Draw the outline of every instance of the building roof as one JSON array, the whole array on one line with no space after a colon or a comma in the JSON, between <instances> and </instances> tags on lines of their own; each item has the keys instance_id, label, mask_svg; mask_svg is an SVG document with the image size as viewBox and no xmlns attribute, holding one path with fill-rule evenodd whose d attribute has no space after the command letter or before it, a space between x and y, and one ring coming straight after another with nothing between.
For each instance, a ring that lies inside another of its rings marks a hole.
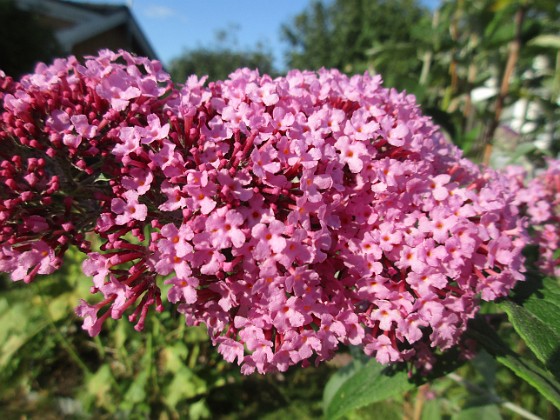
<instances>
[{"instance_id":1,"label":"building roof","mask_svg":"<svg viewBox=\"0 0 560 420\"><path fill-rule=\"evenodd\" d=\"M129 9L126 5L104 4L96 4L78 1L62 0L16 0L16 4L23 10L28 10L38 14L55 32L55 36L59 44L67 53L84 52L88 54L93 54L97 52L84 50L84 44L90 43L90 48L112 48L119 47L152 59L157 59L157 55ZM119 41L115 41L114 37L117 29L121 32L120 37L125 37L126 45L119 46ZM109 45L103 46L103 42L107 42ZM109 37L113 37L112 43Z\"/></svg>"}]
</instances>

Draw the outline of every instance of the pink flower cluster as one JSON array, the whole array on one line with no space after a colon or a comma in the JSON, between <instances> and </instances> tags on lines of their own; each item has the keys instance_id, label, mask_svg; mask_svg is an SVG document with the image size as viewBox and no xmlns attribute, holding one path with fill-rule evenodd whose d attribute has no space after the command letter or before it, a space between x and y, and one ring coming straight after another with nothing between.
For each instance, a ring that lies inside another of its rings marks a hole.
<instances>
[{"instance_id":1,"label":"pink flower cluster","mask_svg":"<svg viewBox=\"0 0 560 420\"><path fill-rule=\"evenodd\" d=\"M496 172L479 170L446 141L427 117L422 116L412 96L381 87L381 77L368 75L348 77L333 69L314 72L293 71L276 80L246 69L237 70L226 80L204 86L204 80L191 76L182 87L173 87L158 63L124 53L104 52L82 65L72 58L44 66L15 84L0 80L4 86L0 142L0 180L9 187L0 191L0 270L27 281L58 268L65 249L74 243L88 253L82 270L93 279L92 292L103 296L98 303L81 302L77 310L90 334L98 334L105 319L125 316L141 330L150 307L160 311L174 303L189 325L205 324L213 341L226 360L240 364L243 373L282 371L295 364L319 363L332 357L340 344L359 346L383 363L409 360L429 365L434 351L455 346L478 307L477 299L492 300L504 296L522 277L524 234L505 179ZM83 234L94 231L101 248L92 252ZM160 289L167 290L167 302L162 302Z\"/></svg>"},{"instance_id":2,"label":"pink flower cluster","mask_svg":"<svg viewBox=\"0 0 560 420\"><path fill-rule=\"evenodd\" d=\"M509 167L506 172L512 183L511 188L516 194L516 205L521 209L522 213L527 219L532 243L538 247L538 267L544 274L560 277L560 259L557 254L560 247L560 160L547 159L547 168L529 181L527 172L519 167Z\"/></svg>"}]
</instances>

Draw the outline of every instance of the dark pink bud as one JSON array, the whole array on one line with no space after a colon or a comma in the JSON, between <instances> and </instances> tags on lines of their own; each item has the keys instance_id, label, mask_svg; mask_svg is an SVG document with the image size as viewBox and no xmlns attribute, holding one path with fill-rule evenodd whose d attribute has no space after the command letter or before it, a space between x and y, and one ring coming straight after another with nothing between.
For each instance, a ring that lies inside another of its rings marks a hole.
<instances>
[{"instance_id":1,"label":"dark pink bud","mask_svg":"<svg viewBox=\"0 0 560 420\"><path fill-rule=\"evenodd\" d=\"M14 190L14 192L17 188L17 184L15 180L13 179L8 179L4 181L6 186L12 190Z\"/></svg>"},{"instance_id":2,"label":"dark pink bud","mask_svg":"<svg viewBox=\"0 0 560 420\"><path fill-rule=\"evenodd\" d=\"M31 191L25 191L21 193L21 200L25 202L29 202L33 200L33 197L36 195Z\"/></svg>"}]
</instances>

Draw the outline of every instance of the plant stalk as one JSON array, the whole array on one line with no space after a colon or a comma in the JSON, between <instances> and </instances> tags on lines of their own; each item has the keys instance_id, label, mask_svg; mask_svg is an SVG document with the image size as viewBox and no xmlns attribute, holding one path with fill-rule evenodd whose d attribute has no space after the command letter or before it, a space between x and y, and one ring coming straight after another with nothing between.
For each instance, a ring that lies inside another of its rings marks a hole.
<instances>
[{"instance_id":1,"label":"plant stalk","mask_svg":"<svg viewBox=\"0 0 560 420\"><path fill-rule=\"evenodd\" d=\"M483 145L483 157L482 162L485 166L489 164L493 148L495 132L498 127L503 110L505 101L509 93L510 82L517 63L519 58L522 42L522 27L527 12L527 8L524 4L519 6L515 16L515 34L514 38L509 45L509 52L507 62L502 77L500 90L495 102L493 118L484 134L482 145Z\"/></svg>"}]
</instances>

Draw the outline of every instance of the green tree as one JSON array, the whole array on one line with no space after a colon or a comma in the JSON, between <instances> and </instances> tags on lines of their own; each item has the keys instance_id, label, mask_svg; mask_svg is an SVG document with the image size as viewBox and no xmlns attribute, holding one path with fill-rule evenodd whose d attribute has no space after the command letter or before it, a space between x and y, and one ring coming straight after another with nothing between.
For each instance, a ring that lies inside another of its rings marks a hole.
<instances>
[{"instance_id":1,"label":"green tree","mask_svg":"<svg viewBox=\"0 0 560 420\"><path fill-rule=\"evenodd\" d=\"M199 76L207 75L210 81L222 80L238 68L246 67L259 70L260 74L276 75L276 71L273 64L273 56L260 43L251 48L239 48L235 35L236 27L220 31L216 34L215 44L209 48L201 47L186 51L180 56L172 60L170 66L170 73L173 80L180 83L184 82L189 75L194 74Z\"/></svg>"},{"instance_id":2,"label":"green tree","mask_svg":"<svg viewBox=\"0 0 560 420\"><path fill-rule=\"evenodd\" d=\"M296 68L317 69L321 67L336 67L348 73L360 73L367 69L383 74L387 84L401 88L408 88L411 83L416 83L421 66L421 61L415 52L401 52L398 47L422 39L430 25L430 12L421 6L417 0L337 0L325 2L316 0L310 4L308 9L295 17L292 21L282 26L282 35L289 45L287 60L289 67ZM395 52L390 60L383 60L373 63L368 55L369 51L382 46L391 49Z\"/></svg>"},{"instance_id":3,"label":"green tree","mask_svg":"<svg viewBox=\"0 0 560 420\"><path fill-rule=\"evenodd\" d=\"M51 29L42 23L35 13L18 9L13 0L0 0L0 69L9 75L16 78L24 74L32 71L36 63L40 61L49 62L53 58L61 55L61 50Z\"/></svg>"}]
</instances>

